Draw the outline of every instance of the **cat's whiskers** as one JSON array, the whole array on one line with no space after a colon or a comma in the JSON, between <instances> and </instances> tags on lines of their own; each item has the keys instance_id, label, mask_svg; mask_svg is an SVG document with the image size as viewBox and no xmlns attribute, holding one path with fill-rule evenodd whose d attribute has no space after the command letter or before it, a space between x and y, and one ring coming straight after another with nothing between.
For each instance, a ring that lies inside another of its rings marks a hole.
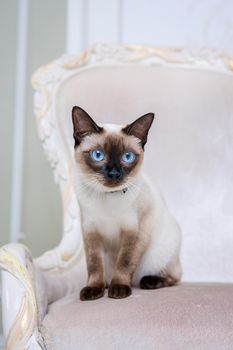
<instances>
[{"instance_id":1,"label":"cat's whiskers","mask_svg":"<svg viewBox=\"0 0 233 350\"><path fill-rule=\"evenodd\" d=\"M88 176L88 174L85 178L85 180L83 180L81 184L80 189L84 191L87 191L86 194L91 195L91 194L97 196L95 197L99 197L102 195L103 191L103 190L100 184L98 177L94 176Z\"/></svg>"},{"instance_id":2,"label":"cat's whiskers","mask_svg":"<svg viewBox=\"0 0 233 350\"><path fill-rule=\"evenodd\" d=\"M94 177L88 177L88 175L86 179L85 177L85 181L83 181L80 183L79 190L84 192L88 195L90 195L94 193L95 191L96 193L96 179L92 178Z\"/></svg>"},{"instance_id":3,"label":"cat's whiskers","mask_svg":"<svg viewBox=\"0 0 233 350\"><path fill-rule=\"evenodd\" d=\"M101 181L102 179L103 178L97 175L90 175L86 174L85 178L81 178L80 184L79 187L79 191L86 194L86 195L90 197L94 197L100 199L113 194L120 193L125 194L124 189L126 188L127 189L127 193L131 201L135 200L135 199L142 191L142 187L132 179L128 179L122 183L121 183L120 187L112 188L112 190L110 190L106 186L106 191L104 186Z\"/></svg>"},{"instance_id":4,"label":"cat's whiskers","mask_svg":"<svg viewBox=\"0 0 233 350\"><path fill-rule=\"evenodd\" d=\"M132 200L133 200L140 194L142 189L141 186L140 186L129 180L128 181L127 183L128 187L127 186L129 194L130 195Z\"/></svg>"},{"instance_id":5,"label":"cat's whiskers","mask_svg":"<svg viewBox=\"0 0 233 350\"><path fill-rule=\"evenodd\" d=\"M143 187L134 181L129 181L129 182L133 189L134 188L136 190L141 193L144 193L144 191Z\"/></svg>"}]
</instances>

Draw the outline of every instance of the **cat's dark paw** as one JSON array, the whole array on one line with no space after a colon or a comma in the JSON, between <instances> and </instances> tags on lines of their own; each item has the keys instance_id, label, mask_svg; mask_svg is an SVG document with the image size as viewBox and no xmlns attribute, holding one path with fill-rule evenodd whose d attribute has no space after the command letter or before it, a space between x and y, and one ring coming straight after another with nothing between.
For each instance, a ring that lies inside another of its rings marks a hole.
<instances>
[{"instance_id":1,"label":"cat's dark paw","mask_svg":"<svg viewBox=\"0 0 233 350\"><path fill-rule=\"evenodd\" d=\"M131 286L120 284L111 284L108 289L108 297L111 298L119 299L127 297L130 295L131 295L132 291L130 287Z\"/></svg>"},{"instance_id":2,"label":"cat's dark paw","mask_svg":"<svg viewBox=\"0 0 233 350\"><path fill-rule=\"evenodd\" d=\"M99 287L93 287L85 286L80 292L80 300L84 301L89 300L94 300L100 298L105 295L104 294L105 288Z\"/></svg>"},{"instance_id":3,"label":"cat's dark paw","mask_svg":"<svg viewBox=\"0 0 233 350\"><path fill-rule=\"evenodd\" d=\"M144 276L140 281L140 288L143 289L157 289L174 285L176 282L171 276L163 277L155 275L147 275L149 276Z\"/></svg>"}]
</instances>

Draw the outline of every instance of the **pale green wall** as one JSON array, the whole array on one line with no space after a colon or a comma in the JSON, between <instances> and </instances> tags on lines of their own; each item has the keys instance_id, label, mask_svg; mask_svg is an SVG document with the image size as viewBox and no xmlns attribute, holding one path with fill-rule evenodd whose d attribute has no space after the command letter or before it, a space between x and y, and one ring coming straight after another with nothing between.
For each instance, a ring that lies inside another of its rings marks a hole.
<instances>
[{"instance_id":1,"label":"pale green wall","mask_svg":"<svg viewBox=\"0 0 233 350\"><path fill-rule=\"evenodd\" d=\"M11 177L12 135L13 126L14 100L15 70L16 40L16 28L17 4L16 0L0 1L0 53L1 51L0 60L0 246L8 242L10 223L10 199Z\"/></svg>"},{"instance_id":2,"label":"pale green wall","mask_svg":"<svg viewBox=\"0 0 233 350\"><path fill-rule=\"evenodd\" d=\"M1 52L0 61L0 246L8 242L10 225L10 199L11 175L12 138L11 138L13 127L14 100L15 70L16 40L16 28L17 8L17 4L16 0L0 1L0 48ZM0 316L0 335L2 333L1 320ZM1 316L1 302L0 304L0 314Z\"/></svg>"},{"instance_id":3,"label":"pale green wall","mask_svg":"<svg viewBox=\"0 0 233 350\"><path fill-rule=\"evenodd\" d=\"M40 143L38 139L32 104L33 104L33 92L30 83L30 78L35 69L42 65L47 63L61 55L65 50L66 20L66 0L30 0L29 16L28 47L28 77L27 100L27 110L25 128L25 165L24 170L23 199L22 228L25 235L25 242L31 249L34 256L38 256L43 252L54 247L60 240L62 229L62 221L61 202L58 188L54 183L53 176L49 165L46 160Z\"/></svg>"}]
</instances>

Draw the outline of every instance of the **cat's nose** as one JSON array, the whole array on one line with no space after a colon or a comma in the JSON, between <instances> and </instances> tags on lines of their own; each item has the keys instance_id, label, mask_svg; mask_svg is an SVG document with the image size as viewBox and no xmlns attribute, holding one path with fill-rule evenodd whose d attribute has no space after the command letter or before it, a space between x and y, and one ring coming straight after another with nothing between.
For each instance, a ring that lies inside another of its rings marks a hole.
<instances>
[{"instance_id":1,"label":"cat's nose","mask_svg":"<svg viewBox=\"0 0 233 350\"><path fill-rule=\"evenodd\" d=\"M117 180L121 179L122 175L122 171L121 170L116 168L112 168L111 170L107 171L107 176L109 180Z\"/></svg>"}]
</instances>

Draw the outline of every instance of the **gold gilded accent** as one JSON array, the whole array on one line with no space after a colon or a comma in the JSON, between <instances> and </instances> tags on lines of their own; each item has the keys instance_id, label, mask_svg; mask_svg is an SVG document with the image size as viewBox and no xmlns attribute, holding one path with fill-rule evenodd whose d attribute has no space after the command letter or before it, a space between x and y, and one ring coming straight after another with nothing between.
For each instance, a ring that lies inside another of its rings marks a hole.
<instances>
[{"instance_id":1,"label":"gold gilded accent","mask_svg":"<svg viewBox=\"0 0 233 350\"><path fill-rule=\"evenodd\" d=\"M14 276L24 288L24 291L18 311L14 321L9 330L6 341L6 350L11 350L15 349L20 350L26 350L28 347L33 333L38 325L38 317L37 319L38 311L37 304L34 289L33 283L32 268L32 261L28 251L24 246L24 252L25 264L27 268L20 262L20 260L11 253L6 246L0 249L0 267Z\"/></svg>"},{"instance_id":2,"label":"gold gilded accent","mask_svg":"<svg viewBox=\"0 0 233 350\"><path fill-rule=\"evenodd\" d=\"M17 349L21 350L25 349L26 342L28 331L28 326L27 328L28 323L32 323L30 328L34 329L36 325L33 321L31 317L31 305L28 297L25 292L25 294L22 299L21 303L20 308L14 322L9 331L8 338L7 336L6 343L6 349Z\"/></svg>"},{"instance_id":3,"label":"gold gilded accent","mask_svg":"<svg viewBox=\"0 0 233 350\"><path fill-rule=\"evenodd\" d=\"M73 252L72 253L68 254L70 253L65 253L61 255L61 259L64 261L69 261L73 256L74 255Z\"/></svg>"},{"instance_id":4,"label":"gold gilded accent","mask_svg":"<svg viewBox=\"0 0 233 350\"><path fill-rule=\"evenodd\" d=\"M83 66L84 65L88 63L90 57L91 51L87 49L88 50L83 51L79 56L74 56L74 57L73 61L72 59L66 63L64 63L63 67L66 69L72 69Z\"/></svg>"},{"instance_id":5,"label":"gold gilded accent","mask_svg":"<svg viewBox=\"0 0 233 350\"><path fill-rule=\"evenodd\" d=\"M222 58L225 63L225 64L229 69L233 71L233 58L225 54L223 54Z\"/></svg>"}]
</instances>

